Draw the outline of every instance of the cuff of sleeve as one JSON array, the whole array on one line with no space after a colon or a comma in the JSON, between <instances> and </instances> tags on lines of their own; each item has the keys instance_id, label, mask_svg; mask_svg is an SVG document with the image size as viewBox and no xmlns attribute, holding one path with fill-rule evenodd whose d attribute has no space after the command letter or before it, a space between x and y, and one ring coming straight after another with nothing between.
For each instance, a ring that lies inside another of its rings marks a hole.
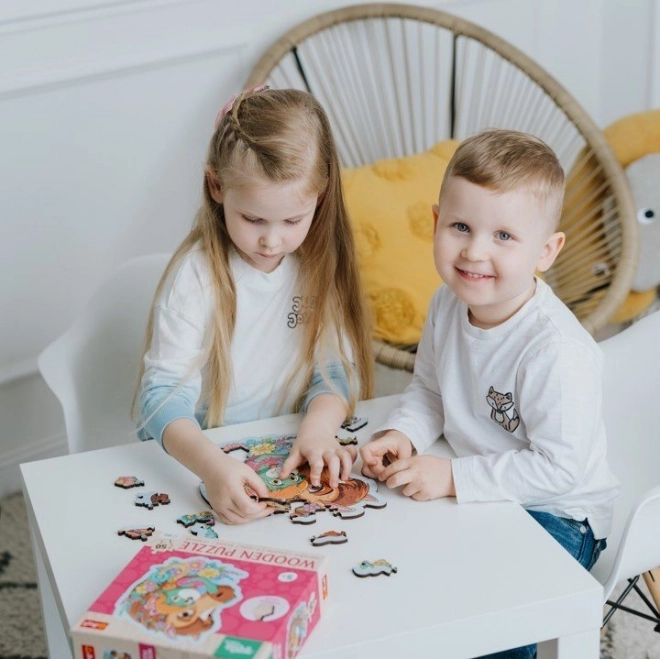
<instances>
[{"instance_id":1,"label":"cuff of sleeve","mask_svg":"<svg viewBox=\"0 0 660 659\"><path fill-rule=\"evenodd\" d=\"M195 416L190 414L190 409L188 404L171 400L153 415L145 425L146 432L160 444L164 449L162 435L167 425L176 420L182 418L189 419L201 428L199 423Z\"/></svg>"},{"instance_id":2,"label":"cuff of sleeve","mask_svg":"<svg viewBox=\"0 0 660 659\"><path fill-rule=\"evenodd\" d=\"M327 366L326 371L326 380L319 369L315 369L312 378L310 385L303 400L302 407L303 413L306 413L308 407L311 402L316 396L327 393L337 395L348 401L349 397L349 385L347 376L342 365L338 363L334 363Z\"/></svg>"},{"instance_id":3,"label":"cuff of sleeve","mask_svg":"<svg viewBox=\"0 0 660 659\"><path fill-rule=\"evenodd\" d=\"M452 474L454 482L455 494L457 503L465 503L477 500L475 491L473 486L474 480L472 470L472 461L470 457L464 457L462 458L454 458L451 460Z\"/></svg>"}]
</instances>

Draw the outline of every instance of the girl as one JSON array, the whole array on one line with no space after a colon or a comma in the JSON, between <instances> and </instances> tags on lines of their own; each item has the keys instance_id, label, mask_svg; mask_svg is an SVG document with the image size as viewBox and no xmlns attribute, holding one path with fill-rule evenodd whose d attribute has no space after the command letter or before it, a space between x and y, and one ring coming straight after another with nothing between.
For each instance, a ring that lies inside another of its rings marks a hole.
<instances>
[{"instance_id":1,"label":"girl","mask_svg":"<svg viewBox=\"0 0 660 659\"><path fill-rule=\"evenodd\" d=\"M311 485L319 485L321 470L327 466L331 487L349 476L356 451L339 446L334 433L360 397L371 397L373 380L369 325L358 274L353 236L343 199L338 158L327 116L311 94L295 90L272 90L264 86L243 91L220 111L208 151L202 203L192 230L172 257L157 290L149 321L139 396L141 438L154 437L168 452L205 482L209 501L224 523L235 524L266 516L273 510L247 494L246 488L265 498L269 493L258 475L249 467L226 455L203 434L202 428L245 422L301 409L305 414L291 453L280 472L283 479L300 464L309 462Z\"/></svg>"}]
</instances>

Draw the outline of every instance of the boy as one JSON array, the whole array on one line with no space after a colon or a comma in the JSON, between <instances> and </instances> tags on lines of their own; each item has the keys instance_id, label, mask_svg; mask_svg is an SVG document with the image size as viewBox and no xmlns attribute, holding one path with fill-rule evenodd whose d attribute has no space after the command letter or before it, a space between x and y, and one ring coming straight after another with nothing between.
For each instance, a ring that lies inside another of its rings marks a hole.
<instances>
[{"instance_id":1,"label":"boy","mask_svg":"<svg viewBox=\"0 0 660 659\"><path fill-rule=\"evenodd\" d=\"M392 488L401 486L403 494L420 501L455 495L458 502L509 500L518 502L586 568L590 570L605 545L619 484L607 466L605 430L601 416L602 392L602 352L573 314L534 273L550 268L565 242L565 235L557 230L563 202L564 172L549 146L533 136L506 130L490 130L463 141L448 165L434 212L434 261L444 284L433 295L418 351L412 380L386 423L361 450L364 474L378 478ZM458 457L449 459L422 454L442 434ZM494 655L498 657L535 657L535 645Z\"/></svg>"}]
</instances>

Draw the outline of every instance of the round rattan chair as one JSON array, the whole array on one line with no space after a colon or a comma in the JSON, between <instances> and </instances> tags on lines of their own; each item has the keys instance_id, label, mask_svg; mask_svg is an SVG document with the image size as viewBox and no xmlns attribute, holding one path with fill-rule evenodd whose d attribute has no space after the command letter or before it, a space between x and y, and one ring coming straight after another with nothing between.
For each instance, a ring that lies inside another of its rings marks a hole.
<instances>
[{"instance_id":1,"label":"round rattan chair","mask_svg":"<svg viewBox=\"0 0 660 659\"><path fill-rule=\"evenodd\" d=\"M273 87L306 89L315 95L329 113L343 167L356 167L387 158L394 158L422 152L441 140L464 138L486 128L508 128L536 134L555 150L568 176L561 230L567 234L566 246L545 279L592 334L604 327L626 298L635 275L638 248L636 216L627 181L601 130L570 94L539 65L504 40L477 25L438 10L403 4L368 4L351 6L319 15L288 31L263 54L250 74L245 86L264 82ZM375 340L376 361L391 367L412 370L415 351Z\"/></svg>"}]
</instances>

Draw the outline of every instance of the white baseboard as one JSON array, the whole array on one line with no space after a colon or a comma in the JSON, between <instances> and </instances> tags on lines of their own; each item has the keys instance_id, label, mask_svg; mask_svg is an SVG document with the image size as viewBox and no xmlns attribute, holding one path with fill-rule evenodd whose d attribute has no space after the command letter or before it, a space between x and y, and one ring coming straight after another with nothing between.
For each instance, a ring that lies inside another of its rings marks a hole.
<instances>
[{"instance_id":1,"label":"white baseboard","mask_svg":"<svg viewBox=\"0 0 660 659\"><path fill-rule=\"evenodd\" d=\"M0 498L22 490L22 482L19 465L23 463L64 455L68 452L68 447L65 434L59 433L39 441L30 443L29 445L8 451L0 455Z\"/></svg>"}]
</instances>

